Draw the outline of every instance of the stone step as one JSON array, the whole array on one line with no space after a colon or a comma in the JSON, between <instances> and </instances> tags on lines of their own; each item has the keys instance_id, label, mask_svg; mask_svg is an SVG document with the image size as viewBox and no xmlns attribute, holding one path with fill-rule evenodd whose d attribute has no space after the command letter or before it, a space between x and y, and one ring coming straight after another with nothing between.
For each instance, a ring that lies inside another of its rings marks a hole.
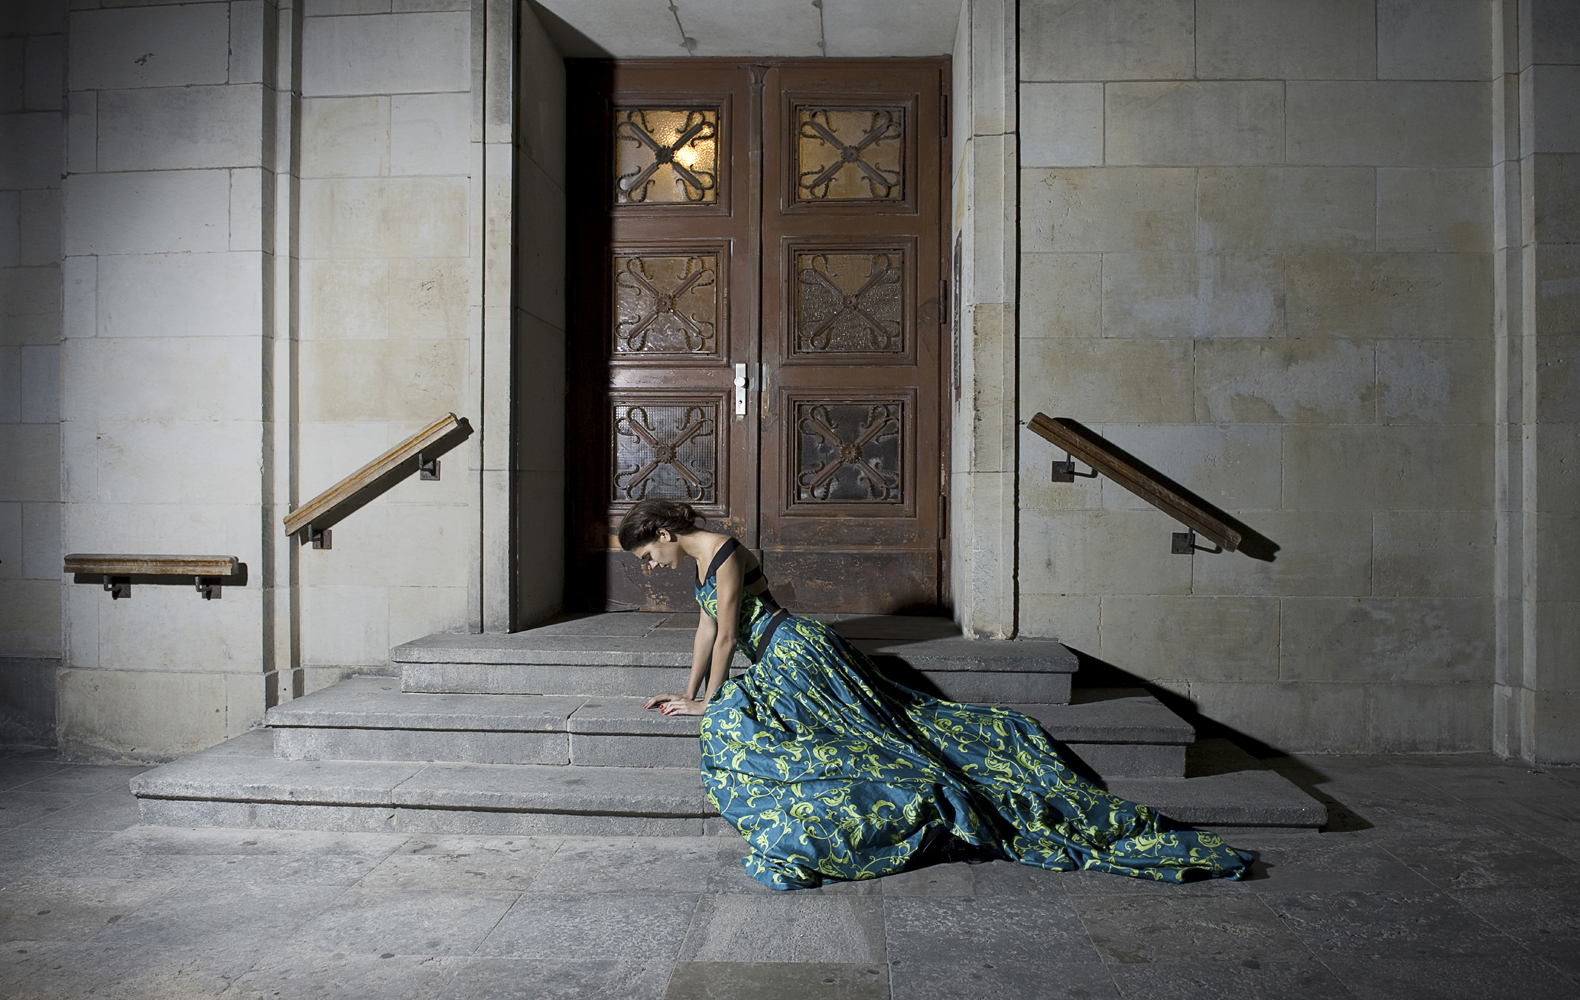
<instances>
[{"instance_id":1,"label":"stone step","mask_svg":"<svg viewBox=\"0 0 1580 1000\"><path fill-rule=\"evenodd\" d=\"M695 835L728 830L707 805L697 769L446 763L289 760L271 756L262 742L246 736L132 778L143 822L158 825L502 835ZM1116 794L1149 804L1179 821L1221 830L1311 831L1326 821L1325 807L1233 745L1215 739L1193 746L1193 757L1212 759L1206 773L1186 778L1113 778L1107 784Z\"/></svg>"},{"instance_id":2,"label":"stone step","mask_svg":"<svg viewBox=\"0 0 1580 1000\"><path fill-rule=\"evenodd\" d=\"M682 688L689 670L695 616L622 612L591 616L513 634L436 634L395 647L391 662L400 669L404 691L418 693L527 694L633 697ZM1070 699L1070 677L1078 667L1075 656L1055 641L965 640L947 620L892 616L824 616L855 645L901 681L955 700L978 703L1067 703Z\"/></svg>"},{"instance_id":3,"label":"stone step","mask_svg":"<svg viewBox=\"0 0 1580 1000\"><path fill-rule=\"evenodd\" d=\"M292 759L385 761L443 761L496 764L567 764L589 766L699 767L698 717L670 717L642 707L642 698L586 698L578 696L429 694L402 692L394 677L353 678L270 710L267 716L277 756ZM1102 776L1183 776L1186 746L1195 736L1190 726L1142 690L1081 690L1070 705L1021 704L1012 706L1038 720L1051 735Z\"/></svg>"}]
</instances>

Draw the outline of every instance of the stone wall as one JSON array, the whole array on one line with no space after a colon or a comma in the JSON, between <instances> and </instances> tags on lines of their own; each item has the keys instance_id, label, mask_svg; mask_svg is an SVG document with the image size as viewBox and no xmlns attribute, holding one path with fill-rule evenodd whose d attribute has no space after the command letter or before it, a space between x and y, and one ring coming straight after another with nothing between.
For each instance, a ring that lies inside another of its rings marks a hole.
<instances>
[{"instance_id":1,"label":"stone wall","mask_svg":"<svg viewBox=\"0 0 1580 1000\"><path fill-rule=\"evenodd\" d=\"M449 411L482 425L473 380L482 357L474 333L481 315L483 271L477 245L480 220L481 115L475 105L473 20L470 1L401 4L307 0L301 30L300 268L301 272L298 503L311 498L389 447ZM348 670L386 670L390 646L433 632L464 629L478 617L469 607L469 589L476 593L479 482L476 440L442 458L440 482L406 479L334 528L332 550L300 549L300 660L309 690L337 680Z\"/></svg>"},{"instance_id":2,"label":"stone wall","mask_svg":"<svg viewBox=\"0 0 1580 1000\"><path fill-rule=\"evenodd\" d=\"M61 657L59 402L61 270L60 219L67 2L60 0L0 6L0 471L0 609L0 741L52 742L55 716L55 680Z\"/></svg>"},{"instance_id":3,"label":"stone wall","mask_svg":"<svg viewBox=\"0 0 1580 1000\"><path fill-rule=\"evenodd\" d=\"M1500 753L1541 762L1580 762L1580 577L1573 557L1580 548L1580 304L1580 116L1576 111L1580 83L1580 8L1560 0L1507 0L1499 5L1494 38L1494 101L1495 223L1498 549L1494 587L1497 609L1497 664L1493 746Z\"/></svg>"},{"instance_id":4,"label":"stone wall","mask_svg":"<svg viewBox=\"0 0 1580 1000\"><path fill-rule=\"evenodd\" d=\"M1107 4L1022 0L1019 49L1021 168L1020 419L1041 411L1082 421L1276 544L1272 560L1241 554L1170 554L1170 533L1181 527L1106 480L1049 483L1053 446L1023 433L1020 445L1019 634L1050 636L1196 701L1205 714L1285 749L1340 751L1487 750L1492 727L1494 500L1492 177L1492 5L1484 0L1115 0Z\"/></svg>"}]
</instances>

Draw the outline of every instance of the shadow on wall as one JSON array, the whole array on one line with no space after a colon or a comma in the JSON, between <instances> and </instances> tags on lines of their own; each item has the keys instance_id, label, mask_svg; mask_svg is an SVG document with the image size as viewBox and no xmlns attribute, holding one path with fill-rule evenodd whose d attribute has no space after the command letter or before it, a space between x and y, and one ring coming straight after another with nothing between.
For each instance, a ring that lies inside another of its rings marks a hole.
<instances>
[{"instance_id":1,"label":"shadow on wall","mask_svg":"<svg viewBox=\"0 0 1580 1000\"><path fill-rule=\"evenodd\" d=\"M1215 738L1226 739L1248 752L1269 768L1280 774L1327 808L1329 817L1322 832L1341 832L1368 829L1373 824L1322 790L1321 786L1332 779L1315 767L1249 735L1202 714L1195 701L1170 689L1162 687L1069 645L1064 644L1078 659L1079 667L1074 677L1075 688L1089 691L1113 691L1116 696L1126 690L1143 689L1195 729L1197 742ZM1194 777L1213 773L1211 759L1193 755L1187 750L1187 775Z\"/></svg>"}]
</instances>

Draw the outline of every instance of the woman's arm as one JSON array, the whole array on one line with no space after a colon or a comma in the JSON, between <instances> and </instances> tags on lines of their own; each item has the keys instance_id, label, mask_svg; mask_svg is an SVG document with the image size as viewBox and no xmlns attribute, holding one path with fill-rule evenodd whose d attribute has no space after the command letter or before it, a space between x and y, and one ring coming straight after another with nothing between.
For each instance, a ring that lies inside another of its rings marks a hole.
<instances>
[{"instance_id":1,"label":"woman's arm","mask_svg":"<svg viewBox=\"0 0 1580 1000\"><path fill-rule=\"evenodd\" d=\"M660 706L665 715L678 711L682 714L701 714L683 712L684 707L692 703L705 704L696 698L699 687L703 686L711 666L716 628L716 622L704 610L699 610L699 620L694 639L692 664L684 694L666 693L652 697L645 702L644 709Z\"/></svg>"}]
</instances>

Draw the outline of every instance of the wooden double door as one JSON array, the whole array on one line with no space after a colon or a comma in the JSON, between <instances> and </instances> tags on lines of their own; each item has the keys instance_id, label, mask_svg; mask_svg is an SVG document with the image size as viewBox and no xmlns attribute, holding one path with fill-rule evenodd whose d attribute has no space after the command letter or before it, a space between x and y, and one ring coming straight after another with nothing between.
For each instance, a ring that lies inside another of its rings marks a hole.
<instances>
[{"instance_id":1,"label":"wooden double door","mask_svg":"<svg viewBox=\"0 0 1580 1000\"><path fill-rule=\"evenodd\" d=\"M635 502L654 497L686 501L759 554L777 597L793 610L886 613L935 610L946 603L943 542L947 469L940 346L949 312L941 249L948 69L946 60L809 60L756 62L692 59L572 64L570 79L570 297L570 603L586 608L693 609L690 574L648 569L620 550L612 531Z\"/></svg>"}]
</instances>

